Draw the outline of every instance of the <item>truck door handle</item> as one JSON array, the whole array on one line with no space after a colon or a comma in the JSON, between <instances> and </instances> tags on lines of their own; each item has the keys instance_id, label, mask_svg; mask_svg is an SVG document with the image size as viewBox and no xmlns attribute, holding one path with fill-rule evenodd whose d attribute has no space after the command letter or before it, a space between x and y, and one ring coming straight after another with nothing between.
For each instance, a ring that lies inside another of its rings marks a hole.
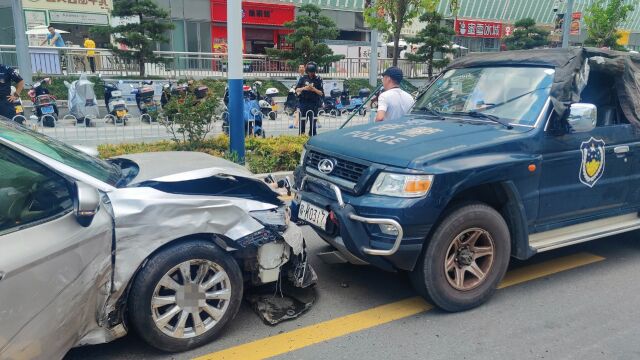
<instances>
[{"instance_id":1,"label":"truck door handle","mask_svg":"<svg viewBox=\"0 0 640 360\"><path fill-rule=\"evenodd\" d=\"M615 155L616 154L624 154L629 152L630 150L629 146L618 146L614 148Z\"/></svg>"}]
</instances>

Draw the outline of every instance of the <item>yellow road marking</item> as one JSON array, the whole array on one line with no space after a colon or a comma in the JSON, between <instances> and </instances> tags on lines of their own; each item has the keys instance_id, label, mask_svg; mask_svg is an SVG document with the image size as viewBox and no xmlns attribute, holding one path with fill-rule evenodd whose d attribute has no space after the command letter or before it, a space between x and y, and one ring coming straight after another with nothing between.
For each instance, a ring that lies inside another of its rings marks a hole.
<instances>
[{"instance_id":1,"label":"yellow road marking","mask_svg":"<svg viewBox=\"0 0 640 360\"><path fill-rule=\"evenodd\" d=\"M515 285L553 274L604 260L606 258L588 253L578 253L568 256L562 257L512 270L507 273L497 289L500 289Z\"/></svg>"},{"instance_id":2,"label":"yellow road marking","mask_svg":"<svg viewBox=\"0 0 640 360\"><path fill-rule=\"evenodd\" d=\"M428 311L434 307L427 303L419 296L406 299L308 326L284 333L250 342L199 357L194 360L221 360L240 359L244 360L263 359L279 355L349 334L374 327L424 312ZM504 288L596 262L604 260L602 257L586 253L576 254L513 270L508 273L498 288Z\"/></svg>"}]
</instances>

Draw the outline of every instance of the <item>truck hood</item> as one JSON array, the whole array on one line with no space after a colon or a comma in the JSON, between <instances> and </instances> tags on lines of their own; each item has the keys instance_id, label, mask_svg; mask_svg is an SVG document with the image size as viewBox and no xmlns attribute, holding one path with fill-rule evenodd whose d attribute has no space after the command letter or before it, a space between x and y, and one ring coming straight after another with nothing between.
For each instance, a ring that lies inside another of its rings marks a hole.
<instances>
[{"instance_id":1,"label":"truck hood","mask_svg":"<svg viewBox=\"0 0 640 360\"><path fill-rule=\"evenodd\" d=\"M245 177L253 177L253 174L245 168L232 162L203 153L199 152L188 152L176 151L174 152L153 152L118 156L114 159L126 159L134 162L139 168L139 172L129 184L129 186L136 185L146 181L152 180L166 182L173 182L200 179L220 174Z\"/></svg>"},{"instance_id":2,"label":"truck hood","mask_svg":"<svg viewBox=\"0 0 640 360\"><path fill-rule=\"evenodd\" d=\"M309 148L316 150L396 167L410 168L418 161L423 164L450 156L460 152L467 152L473 149L495 145L516 139L533 128L518 126L508 129L501 125L481 120L466 120L455 118L448 118L444 120L430 120L423 116L411 116L397 121L377 123L351 127L319 135L311 139L308 144Z\"/></svg>"}]
</instances>

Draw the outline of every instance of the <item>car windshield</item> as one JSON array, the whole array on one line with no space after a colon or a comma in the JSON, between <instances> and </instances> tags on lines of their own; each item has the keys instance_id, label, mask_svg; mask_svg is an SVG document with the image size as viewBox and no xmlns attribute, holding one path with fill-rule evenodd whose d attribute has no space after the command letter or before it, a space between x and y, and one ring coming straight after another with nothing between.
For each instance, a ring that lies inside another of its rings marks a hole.
<instances>
[{"instance_id":1,"label":"car windshield","mask_svg":"<svg viewBox=\"0 0 640 360\"><path fill-rule=\"evenodd\" d=\"M95 158L61 142L31 130L5 123L4 122L8 120L0 120L0 137L18 144L58 161L108 184L115 186L121 178L122 171L117 166L105 161Z\"/></svg>"},{"instance_id":2,"label":"car windshield","mask_svg":"<svg viewBox=\"0 0 640 360\"><path fill-rule=\"evenodd\" d=\"M414 113L426 112L443 116L472 114L476 118L482 118L478 114L492 115L499 118L505 122L522 125L534 125L549 95L555 70L549 68L535 67L476 67L472 68L453 69L446 72L424 93L418 99L413 109Z\"/></svg>"}]
</instances>

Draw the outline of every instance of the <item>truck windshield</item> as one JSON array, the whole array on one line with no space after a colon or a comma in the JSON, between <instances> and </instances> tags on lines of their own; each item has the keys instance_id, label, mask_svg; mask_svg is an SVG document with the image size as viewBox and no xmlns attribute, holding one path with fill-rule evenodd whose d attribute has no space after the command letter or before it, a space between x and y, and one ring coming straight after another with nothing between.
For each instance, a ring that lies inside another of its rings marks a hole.
<instances>
[{"instance_id":1,"label":"truck windshield","mask_svg":"<svg viewBox=\"0 0 640 360\"><path fill-rule=\"evenodd\" d=\"M555 70L549 68L535 67L478 67L474 68L453 69L448 71L431 86L419 97L413 110L414 114L425 112L446 116L450 115L461 116L468 114L483 114L492 115L508 123L533 126L549 95Z\"/></svg>"}]
</instances>

